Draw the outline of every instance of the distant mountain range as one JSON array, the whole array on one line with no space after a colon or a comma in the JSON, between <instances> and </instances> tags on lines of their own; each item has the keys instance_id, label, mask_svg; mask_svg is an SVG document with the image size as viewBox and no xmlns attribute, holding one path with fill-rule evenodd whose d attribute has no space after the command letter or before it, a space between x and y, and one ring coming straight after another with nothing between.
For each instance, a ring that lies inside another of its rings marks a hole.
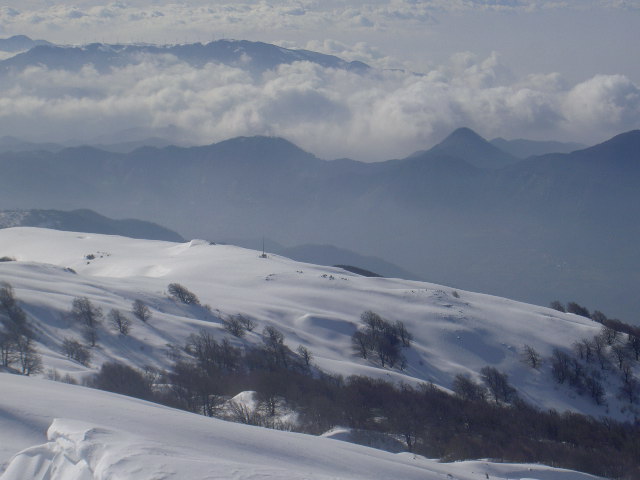
<instances>
[{"instance_id":1,"label":"distant mountain range","mask_svg":"<svg viewBox=\"0 0 640 480\"><path fill-rule=\"evenodd\" d=\"M0 41L0 48L8 49L13 48L17 51L28 50L0 62L0 73L12 70L21 70L34 65L41 65L53 69L78 70L89 63L100 72L105 72L112 68L142 63L147 56L162 55L172 55L194 67L202 67L208 63L217 63L240 67L256 74L272 69L282 64L290 64L297 61L308 61L327 67L359 72L367 71L370 67L359 61L348 62L337 57L306 50L282 48L271 44L241 40L219 40L204 44L199 43L176 45L163 45L108 44L96 43L80 46L62 46L39 41L32 41L26 37L14 37Z\"/></svg>"},{"instance_id":2,"label":"distant mountain range","mask_svg":"<svg viewBox=\"0 0 640 480\"><path fill-rule=\"evenodd\" d=\"M117 235L140 239L161 240L180 242L185 240L177 233L153 223L134 219L114 220L98 214L90 210L83 209L68 212L53 210L0 210L0 229L21 226L38 227L66 231L93 233L112 235Z\"/></svg>"},{"instance_id":3,"label":"distant mountain range","mask_svg":"<svg viewBox=\"0 0 640 480\"><path fill-rule=\"evenodd\" d=\"M328 266L338 266L352 272L367 276L371 275L412 280L421 280L420 276L406 270L382 259L372 256L366 256L350 250L330 245L321 245L309 244L286 247L269 239L265 239L264 246L266 252L281 255L296 261ZM262 240L257 239L228 239L229 244L255 249L260 249Z\"/></svg>"},{"instance_id":4,"label":"distant mountain range","mask_svg":"<svg viewBox=\"0 0 640 480\"><path fill-rule=\"evenodd\" d=\"M281 138L241 137L202 147L141 148L125 155L87 147L72 148L54 152L20 152L0 154L0 203L7 208L53 208L66 210L90 208L112 217L134 217L152 220L189 236L217 240L265 236L285 245L326 244L384 259L427 280L543 304L555 299L577 301L632 322L640 306L634 287L640 282L640 261L635 240L640 234L640 205L640 131L627 132L596 146L566 154L550 154L521 160L500 150L492 157L497 148L468 129L459 130L430 150L399 160L368 164L349 160L324 161Z\"/></svg>"},{"instance_id":5,"label":"distant mountain range","mask_svg":"<svg viewBox=\"0 0 640 480\"><path fill-rule=\"evenodd\" d=\"M11 136L0 137L0 152L31 152L41 150L51 152L57 152L71 147L71 145L49 142L37 143L24 140ZM140 140L123 141L112 143L100 143L100 139L96 139L95 143L91 142L91 146L105 151L117 153L128 153L139 148L150 146L161 148L167 146L174 145L174 143L166 139L155 137L147 137Z\"/></svg>"}]
</instances>

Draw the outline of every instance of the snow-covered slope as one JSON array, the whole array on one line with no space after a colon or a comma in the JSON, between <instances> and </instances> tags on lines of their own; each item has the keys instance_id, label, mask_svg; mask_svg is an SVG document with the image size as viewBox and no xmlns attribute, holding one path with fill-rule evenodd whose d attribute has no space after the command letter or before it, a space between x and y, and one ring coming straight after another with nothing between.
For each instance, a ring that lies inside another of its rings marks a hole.
<instances>
[{"instance_id":1,"label":"snow-covered slope","mask_svg":"<svg viewBox=\"0 0 640 480\"><path fill-rule=\"evenodd\" d=\"M464 480L498 479L587 480L596 478L588 475L536 465L493 464L486 462L466 462L443 464L410 454L394 454L325 438L258 428L204 417L105 392L37 379L1 374L0 413L0 480L96 480L117 479L156 480L169 478L192 479L402 479L439 480L449 478Z\"/></svg>"},{"instance_id":2,"label":"snow-covered slope","mask_svg":"<svg viewBox=\"0 0 640 480\"><path fill-rule=\"evenodd\" d=\"M228 245L215 245L196 240L183 244L28 228L0 230L0 256L14 257L17 261L0 263L0 280L9 282L37 330L38 348L44 357L45 369L50 368L79 377L88 369L61 354L61 339L80 335L68 315L73 297L85 296L106 312L113 307L128 313L135 298L149 304L153 315L148 324L135 320L130 335L121 336L104 326L100 329L98 346L92 350L94 372L106 359L122 360L139 367L153 365L161 368L169 366L168 345L184 345L187 335L206 329L219 338L226 335L220 318L239 313L253 318L259 326L240 342L259 342L263 326L272 325L284 333L286 342L293 350L300 344L310 349L319 368L346 375L360 374L408 382L429 381L448 390L456 374L468 373L477 378L479 370L488 364L504 371L524 399L538 406L625 418L620 401L610 394L608 409L594 405L588 398L575 395L566 385L557 385L551 377L548 364L536 371L521 362L522 347L526 343L548 358L554 348L570 348L574 341L597 335L601 326L589 319L545 308L431 284L395 279L361 277L338 269L295 262L273 254L261 259L258 252ZM405 351L408 363L405 371L388 369L353 355L350 337L356 330L361 312L371 310L392 321L401 320L415 337L412 347ZM205 307L177 304L166 295L167 284L177 282L196 293Z\"/></svg>"}]
</instances>

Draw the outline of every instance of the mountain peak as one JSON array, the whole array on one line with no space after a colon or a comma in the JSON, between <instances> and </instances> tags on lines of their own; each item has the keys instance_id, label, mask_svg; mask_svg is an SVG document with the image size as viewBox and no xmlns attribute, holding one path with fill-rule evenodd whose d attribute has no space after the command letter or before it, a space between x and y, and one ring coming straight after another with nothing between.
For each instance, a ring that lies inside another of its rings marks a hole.
<instances>
[{"instance_id":1,"label":"mountain peak","mask_svg":"<svg viewBox=\"0 0 640 480\"><path fill-rule=\"evenodd\" d=\"M466 127L462 127L457 129L448 136L441 142L429 150L429 153L442 154L461 159L477 167L485 169L497 169L515 163L518 159L494 146L481 136L471 129Z\"/></svg>"},{"instance_id":2,"label":"mountain peak","mask_svg":"<svg viewBox=\"0 0 640 480\"><path fill-rule=\"evenodd\" d=\"M460 127L453 131L445 140L446 141L450 139L464 139L478 141L486 142L486 140L472 129L467 127Z\"/></svg>"},{"instance_id":3,"label":"mountain peak","mask_svg":"<svg viewBox=\"0 0 640 480\"><path fill-rule=\"evenodd\" d=\"M281 137L255 135L257 136L242 136L224 140L216 144L214 144L221 148L236 148L260 151L276 151L292 153L301 153L308 154L293 143Z\"/></svg>"},{"instance_id":4,"label":"mountain peak","mask_svg":"<svg viewBox=\"0 0 640 480\"><path fill-rule=\"evenodd\" d=\"M238 161L242 159L251 163L257 162L262 164L287 163L298 164L305 161L315 161L318 159L313 155L305 151L293 143L281 137L261 136L242 136L225 140L208 146L198 147L192 147L192 151L208 152L208 154L213 155L220 159L224 158L228 160Z\"/></svg>"},{"instance_id":5,"label":"mountain peak","mask_svg":"<svg viewBox=\"0 0 640 480\"><path fill-rule=\"evenodd\" d=\"M23 35L15 35L8 38L0 39L0 51L10 52L13 53L25 50L28 50L36 46L43 45L51 45L50 42L43 40L34 40L27 36Z\"/></svg>"},{"instance_id":6,"label":"mountain peak","mask_svg":"<svg viewBox=\"0 0 640 480\"><path fill-rule=\"evenodd\" d=\"M437 149L460 148L461 145L471 148L481 148L486 149L490 144L488 141L473 130L467 127L460 127L455 130L433 148L432 149Z\"/></svg>"}]
</instances>

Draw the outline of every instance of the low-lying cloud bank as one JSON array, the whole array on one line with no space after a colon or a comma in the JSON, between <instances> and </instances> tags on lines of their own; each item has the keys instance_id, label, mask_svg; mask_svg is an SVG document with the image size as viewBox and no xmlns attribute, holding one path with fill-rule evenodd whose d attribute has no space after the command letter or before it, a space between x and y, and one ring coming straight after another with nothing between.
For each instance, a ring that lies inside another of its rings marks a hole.
<instances>
[{"instance_id":1,"label":"low-lying cloud bank","mask_svg":"<svg viewBox=\"0 0 640 480\"><path fill-rule=\"evenodd\" d=\"M0 130L5 133L39 141L75 139L88 141L98 136L136 127L163 129L174 124L187 143L205 144L240 135L264 135L283 136L324 158L349 157L365 160L379 160L402 156L431 145L459 126L469 126L488 138L496 136L567 140L594 143L619 132L640 127L640 87L623 75L598 75L571 86L556 73L514 78L495 54L486 59L478 59L468 54L458 54L448 63L421 75L398 71L375 70L362 74L327 68L306 62L285 65L256 77L239 68L215 64L196 69L170 56L149 56L140 63L101 74L89 65L78 72L32 67L0 77Z\"/></svg>"}]
</instances>

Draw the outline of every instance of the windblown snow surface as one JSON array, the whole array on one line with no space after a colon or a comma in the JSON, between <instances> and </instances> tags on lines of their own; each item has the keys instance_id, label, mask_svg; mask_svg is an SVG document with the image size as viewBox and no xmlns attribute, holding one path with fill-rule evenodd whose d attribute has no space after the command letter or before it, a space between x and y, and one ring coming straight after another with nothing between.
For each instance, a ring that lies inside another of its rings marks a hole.
<instances>
[{"instance_id":1,"label":"windblown snow surface","mask_svg":"<svg viewBox=\"0 0 640 480\"><path fill-rule=\"evenodd\" d=\"M405 453L395 454L325 438L265 429L208 418L105 392L43 380L0 373L0 441L3 446L3 457L13 449L17 452L4 467L0 480L144 480L179 479L199 480L228 479L373 479L467 480L496 479L581 480L596 478L589 475L535 465L494 464L487 462L465 462L446 464Z\"/></svg>"},{"instance_id":2,"label":"windblown snow surface","mask_svg":"<svg viewBox=\"0 0 640 480\"><path fill-rule=\"evenodd\" d=\"M522 397L538 406L625 418L630 414L613 395L606 410L554 383L547 369L534 370L521 363L521 348L525 343L549 357L554 347L566 348L575 341L598 334L601 326L588 319L541 307L426 283L393 279L361 277L339 269L301 263L271 254L262 259L257 251L196 240L182 244L32 228L13 228L0 231L0 257L9 256L17 261L0 262L0 281L9 282L37 332L37 346L46 368L79 378L98 370L103 361L120 360L134 366L170 367L170 345L183 346L188 335L204 329L221 339L226 336L221 319L239 313L253 318L259 326L242 340L230 338L236 345L261 342L260 331L269 324L284 332L285 342L293 349L302 344L312 352L314 362L320 369L345 375L358 374L412 383L428 381L448 390L457 373L468 373L477 378L479 370L488 364L505 372ZM592 477L537 467L471 463L443 465L407 454L391 454L337 441L226 423L107 393L47 381L0 374L0 462L9 462L10 456L27 447L9 463L2 480L24 479L189 478L448 478L491 478L580 479ZM122 336L102 325L89 369L66 358L61 352L63 337L80 338L69 314L73 297L87 297L107 313L112 307L128 313L135 298L144 301L153 311L148 324L134 319L130 335ZM353 355L350 339L364 310L373 310L389 320L402 320L415 338L412 347L405 351L408 363L405 371L387 369ZM204 307L178 304L165 294L169 283L178 282L197 294Z\"/></svg>"}]
</instances>

